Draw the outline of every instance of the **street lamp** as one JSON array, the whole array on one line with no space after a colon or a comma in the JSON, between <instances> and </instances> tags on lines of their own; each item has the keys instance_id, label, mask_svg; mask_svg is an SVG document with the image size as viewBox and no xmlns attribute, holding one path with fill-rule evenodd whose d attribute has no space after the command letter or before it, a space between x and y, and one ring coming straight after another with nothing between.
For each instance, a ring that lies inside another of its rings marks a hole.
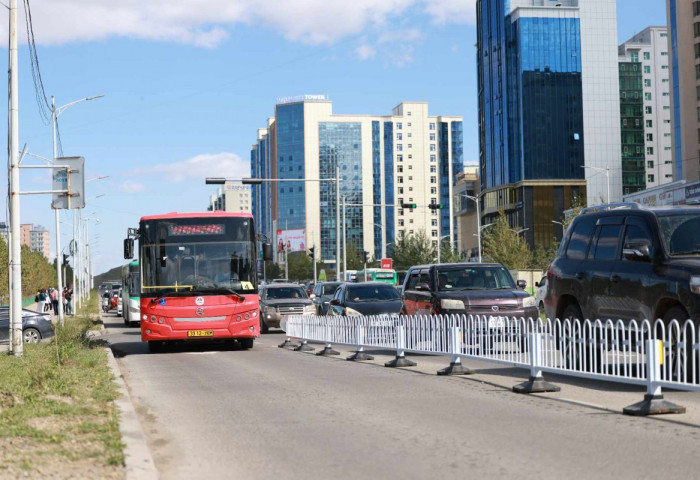
<instances>
[{"instance_id":1,"label":"street lamp","mask_svg":"<svg viewBox=\"0 0 700 480\"><path fill-rule=\"evenodd\" d=\"M438 265L440 263L441 253L441 243L444 238L446 238L450 237L449 233L448 235L445 235L438 238L437 245L437 261Z\"/></svg>"},{"instance_id":2,"label":"street lamp","mask_svg":"<svg viewBox=\"0 0 700 480\"><path fill-rule=\"evenodd\" d=\"M336 186L336 275L337 281L341 281L340 268L340 170L337 166L335 178L301 179L282 179L278 178L272 179L254 178L228 179L221 177L209 177L205 178L205 184L212 185L220 185L224 184L228 181L240 181L245 185L258 185L264 182L335 182Z\"/></svg>"},{"instance_id":3,"label":"street lamp","mask_svg":"<svg viewBox=\"0 0 700 480\"><path fill-rule=\"evenodd\" d=\"M59 107L55 107L55 100L53 95L51 98L52 123L53 151L53 163L56 164L57 155L56 146L56 129L58 116L69 107L78 103L104 97L104 95L99 95L82 98ZM63 289L63 280L59 263L59 257L61 250L59 218L59 209L55 209L56 248L57 262L57 275L58 291L60 296ZM59 324L63 327L64 323L64 315L62 301L59 300L58 305Z\"/></svg>"},{"instance_id":4,"label":"street lamp","mask_svg":"<svg viewBox=\"0 0 700 480\"><path fill-rule=\"evenodd\" d=\"M607 203L611 203L610 194L610 180L609 175L610 169L608 165L604 168L592 166L582 165L580 166L585 169L587 168L603 173L605 173L606 177L607 185Z\"/></svg>"}]
</instances>

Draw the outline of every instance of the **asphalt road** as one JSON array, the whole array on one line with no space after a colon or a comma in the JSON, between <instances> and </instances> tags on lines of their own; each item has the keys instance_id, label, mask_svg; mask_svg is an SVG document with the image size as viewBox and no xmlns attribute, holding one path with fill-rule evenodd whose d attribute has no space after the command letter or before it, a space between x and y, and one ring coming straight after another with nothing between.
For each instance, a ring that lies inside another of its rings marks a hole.
<instances>
[{"instance_id":1,"label":"asphalt road","mask_svg":"<svg viewBox=\"0 0 700 480\"><path fill-rule=\"evenodd\" d=\"M513 394L509 388L527 374L523 371L470 364L479 374L465 377L438 377L433 372L446 364L446 358L412 357L420 365L411 369L388 369L381 365L391 358L391 352L378 352L373 363L345 362L345 355L331 358L276 348L285 337L278 331L261 337L250 351L220 346L182 346L160 354L149 354L136 329L121 328L121 318L105 315L108 335L141 421L158 471L163 479L223 478L258 479L294 479L311 476L339 479L436 479L525 476L544 478L695 478L700 467L700 393L674 392L690 411L685 415L645 418L623 416L617 408L641 400L643 392L637 388L561 379L562 393L532 396Z\"/></svg>"}]
</instances>

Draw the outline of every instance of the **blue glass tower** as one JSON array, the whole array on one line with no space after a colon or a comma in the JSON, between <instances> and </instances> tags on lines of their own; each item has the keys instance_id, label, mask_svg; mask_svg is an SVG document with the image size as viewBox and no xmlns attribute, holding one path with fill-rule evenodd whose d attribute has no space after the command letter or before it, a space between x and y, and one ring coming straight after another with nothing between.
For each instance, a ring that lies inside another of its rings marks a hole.
<instances>
[{"instance_id":1,"label":"blue glass tower","mask_svg":"<svg viewBox=\"0 0 700 480\"><path fill-rule=\"evenodd\" d=\"M505 212L512 227L522 229L529 244L549 245L556 234L561 235L561 229L555 230L551 220L562 218L563 212L585 192L584 166L584 144L580 23L577 8L557 9L546 7L510 10L513 2L506 0L478 0L477 5L477 24L480 161L481 186L484 197L482 214L484 224L493 223L501 210ZM521 6L532 7L536 4L520 1ZM570 0L568 7L575 7L578 3Z\"/></svg>"}]
</instances>

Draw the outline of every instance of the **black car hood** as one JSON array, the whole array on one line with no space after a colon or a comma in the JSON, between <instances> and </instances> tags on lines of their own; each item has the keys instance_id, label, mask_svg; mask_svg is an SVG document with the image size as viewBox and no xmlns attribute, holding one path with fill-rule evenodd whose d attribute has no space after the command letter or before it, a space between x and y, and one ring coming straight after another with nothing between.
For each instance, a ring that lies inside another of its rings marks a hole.
<instances>
[{"instance_id":1,"label":"black car hood","mask_svg":"<svg viewBox=\"0 0 700 480\"><path fill-rule=\"evenodd\" d=\"M464 301L465 305L510 305L515 306L522 302L523 298L530 296L527 292L518 289L502 290L464 290L439 292L435 295L437 299L456 299Z\"/></svg>"},{"instance_id":2,"label":"black car hood","mask_svg":"<svg viewBox=\"0 0 700 480\"><path fill-rule=\"evenodd\" d=\"M398 314L402 306L402 302L399 299L394 301L361 302L347 302L346 306L364 315L394 314L394 313Z\"/></svg>"}]
</instances>

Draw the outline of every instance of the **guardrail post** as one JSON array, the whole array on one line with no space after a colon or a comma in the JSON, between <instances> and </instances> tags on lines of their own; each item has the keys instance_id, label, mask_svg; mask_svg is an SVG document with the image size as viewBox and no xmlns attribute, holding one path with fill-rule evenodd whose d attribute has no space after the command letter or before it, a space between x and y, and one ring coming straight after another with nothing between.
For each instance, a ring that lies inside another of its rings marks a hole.
<instances>
[{"instance_id":1,"label":"guardrail post","mask_svg":"<svg viewBox=\"0 0 700 480\"><path fill-rule=\"evenodd\" d=\"M460 375L473 374L474 372L464 366L461 362L461 357L459 356L460 350L460 346L463 335L461 329L456 326L450 328L450 353L452 354L450 364L449 366L442 369L437 372L438 375Z\"/></svg>"},{"instance_id":2,"label":"guardrail post","mask_svg":"<svg viewBox=\"0 0 700 480\"><path fill-rule=\"evenodd\" d=\"M364 351L365 335L365 330L364 325L358 324L356 330L356 337L357 351L352 355L346 358L346 360L351 361L359 361L372 360L375 358L373 356L368 354Z\"/></svg>"},{"instance_id":3,"label":"guardrail post","mask_svg":"<svg viewBox=\"0 0 700 480\"><path fill-rule=\"evenodd\" d=\"M325 348L317 353L315 354L318 356L330 356L339 355L340 353L332 348L332 339L330 322L329 318L322 319L324 325L325 341L326 341Z\"/></svg>"},{"instance_id":4,"label":"guardrail post","mask_svg":"<svg viewBox=\"0 0 700 480\"><path fill-rule=\"evenodd\" d=\"M524 394L535 393L556 392L560 391L560 387L554 385L545 381L542 372L541 367L544 362L543 347L543 338L544 334L540 333L530 333L528 336L530 359L530 375L528 381L519 384L512 387L512 390L516 393L520 393Z\"/></svg>"},{"instance_id":5,"label":"guardrail post","mask_svg":"<svg viewBox=\"0 0 700 480\"><path fill-rule=\"evenodd\" d=\"M285 341L278 345L279 348L289 348L293 349L299 346L295 344L292 340L290 335L289 334L291 317L286 324L285 333Z\"/></svg>"},{"instance_id":6,"label":"guardrail post","mask_svg":"<svg viewBox=\"0 0 700 480\"><path fill-rule=\"evenodd\" d=\"M303 319L301 320L302 326L302 335L300 339L301 344L293 349L295 351L308 352L316 350L307 344L308 330L308 323Z\"/></svg>"},{"instance_id":7,"label":"guardrail post","mask_svg":"<svg viewBox=\"0 0 700 480\"><path fill-rule=\"evenodd\" d=\"M396 367L405 367L416 366L417 363L405 358L406 331L403 323L399 322L396 326L396 336L397 350L395 359L385 363L385 367L395 368Z\"/></svg>"},{"instance_id":8,"label":"guardrail post","mask_svg":"<svg viewBox=\"0 0 700 480\"><path fill-rule=\"evenodd\" d=\"M662 341L653 339L655 340L647 340L646 346L647 350L646 360L647 380L647 392L644 396L644 400L624 408L623 413L628 415L641 416L674 413L685 413L686 408L664 400L664 399L659 381L661 377L661 365L663 361L663 350Z\"/></svg>"}]
</instances>

